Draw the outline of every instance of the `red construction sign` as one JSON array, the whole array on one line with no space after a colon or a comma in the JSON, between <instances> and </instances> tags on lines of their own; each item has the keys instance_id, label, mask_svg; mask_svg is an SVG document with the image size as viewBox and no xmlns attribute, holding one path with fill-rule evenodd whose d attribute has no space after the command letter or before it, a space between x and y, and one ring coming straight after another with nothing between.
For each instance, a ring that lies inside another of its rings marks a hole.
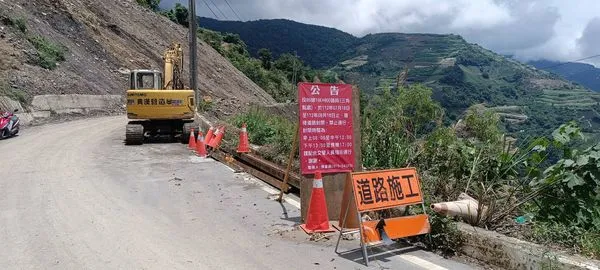
<instances>
[{"instance_id":1,"label":"red construction sign","mask_svg":"<svg viewBox=\"0 0 600 270\"><path fill-rule=\"evenodd\" d=\"M322 173L351 172L355 166L354 157L354 145L352 107L352 86L347 84L303 83L299 84L300 142L301 174L314 174L317 170Z\"/></svg>"}]
</instances>

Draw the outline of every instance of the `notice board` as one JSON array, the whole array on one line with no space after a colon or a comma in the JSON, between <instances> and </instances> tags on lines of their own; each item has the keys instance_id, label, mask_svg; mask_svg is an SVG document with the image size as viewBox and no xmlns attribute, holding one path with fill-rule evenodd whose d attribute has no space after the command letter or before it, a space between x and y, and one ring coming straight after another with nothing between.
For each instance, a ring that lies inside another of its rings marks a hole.
<instances>
[{"instance_id":1,"label":"notice board","mask_svg":"<svg viewBox=\"0 0 600 270\"><path fill-rule=\"evenodd\" d=\"M299 83L298 88L300 132L300 150L301 174L313 174L317 171L324 173L352 172L355 166L354 149L352 100L352 86L348 84L304 83Z\"/></svg>"}]
</instances>

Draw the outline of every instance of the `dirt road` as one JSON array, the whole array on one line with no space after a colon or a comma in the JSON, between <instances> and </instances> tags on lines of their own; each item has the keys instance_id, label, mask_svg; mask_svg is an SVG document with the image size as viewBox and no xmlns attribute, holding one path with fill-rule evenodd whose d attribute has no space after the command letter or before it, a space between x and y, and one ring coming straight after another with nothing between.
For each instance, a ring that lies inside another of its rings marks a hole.
<instances>
[{"instance_id":1,"label":"dirt road","mask_svg":"<svg viewBox=\"0 0 600 270\"><path fill-rule=\"evenodd\" d=\"M309 242L305 234L295 230L298 220L299 212L294 203L279 204L269 199L269 189L262 184L232 171L218 162L196 158L181 144L150 144L129 147L123 145L125 117L106 117L28 128L20 136L0 142L0 173L0 268L5 269L312 269L364 269L359 253L342 257L333 252L334 239L321 243ZM404 252L393 252L372 262L371 268L389 267L395 269L469 269L469 267L425 252L411 249ZM346 240L345 247L356 248L355 243Z\"/></svg>"}]
</instances>

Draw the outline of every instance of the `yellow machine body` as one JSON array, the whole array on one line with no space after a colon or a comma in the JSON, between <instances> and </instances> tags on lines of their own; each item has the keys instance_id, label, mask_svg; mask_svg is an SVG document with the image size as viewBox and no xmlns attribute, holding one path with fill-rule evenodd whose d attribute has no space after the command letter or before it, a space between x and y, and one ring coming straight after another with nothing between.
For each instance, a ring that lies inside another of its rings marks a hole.
<instances>
[{"instance_id":1,"label":"yellow machine body","mask_svg":"<svg viewBox=\"0 0 600 270\"><path fill-rule=\"evenodd\" d=\"M127 115L129 119L169 120L180 119L192 119L194 116L194 90L127 90Z\"/></svg>"},{"instance_id":2,"label":"yellow machine body","mask_svg":"<svg viewBox=\"0 0 600 270\"><path fill-rule=\"evenodd\" d=\"M186 89L182 81L183 61L183 52L179 43L174 43L163 53L164 67L164 75L158 70L143 69L131 70L130 75L130 85L127 91L127 116L130 120L127 126L126 139L126 144L143 144L144 138L161 135L181 136L181 142L187 142L195 113L195 91L191 89Z\"/></svg>"}]
</instances>

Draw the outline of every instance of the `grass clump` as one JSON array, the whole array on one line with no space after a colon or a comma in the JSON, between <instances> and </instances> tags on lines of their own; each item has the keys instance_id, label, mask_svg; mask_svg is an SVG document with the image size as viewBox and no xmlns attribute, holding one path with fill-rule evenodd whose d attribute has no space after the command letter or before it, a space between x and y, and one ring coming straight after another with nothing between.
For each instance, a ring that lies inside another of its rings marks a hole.
<instances>
[{"instance_id":1,"label":"grass clump","mask_svg":"<svg viewBox=\"0 0 600 270\"><path fill-rule=\"evenodd\" d=\"M22 17L8 17L2 16L1 18L0 16L0 20L3 24L14 27L22 33L26 33L27 32L27 28L26 19Z\"/></svg>"},{"instance_id":2,"label":"grass clump","mask_svg":"<svg viewBox=\"0 0 600 270\"><path fill-rule=\"evenodd\" d=\"M579 227L556 222L535 222L529 239L535 242L544 245L549 245L560 246L582 254L591 258L600 258L600 232L592 230L584 230Z\"/></svg>"},{"instance_id":3,"label":"grass clump","mask_svg":"<svg viewBox=\"0 0 600 270\"><path fill-rule=\"evenodd\" d=\"M22 33L26 33L27 31L27 26L26 21L24 18L20 17L18 18L11 18L10 20L10 24L15 27Z\"/></svg>"},{"instance_id":4,"label":"grass clump","mask_svg":"<svg viewBox=\"0 0 600 270\"><path fill-rule=\"evenodd\" d=\"M58 66L58 62L66 60L65 55L66 49L61 45L52 42L42 36L32 36L28 38L30 43L34 46L37 51L37 58L35 64L47 69L53 70Z\"/></svg>"},{"instance_id":5,"label":"grass clump","mask_svg":"<svg viewBox=\"0 0 600 270\"><path fill-rule=\"evenodd\" d=\"M0 81L0 96L6 96L14 100L18 101L22 104L23 104L27 103L28 95L24 92L13 88L9 86L6 82Z\"/></svg>"},{"instance_id":6,"label":"grass clump","mask_svg":"<svg viewBox=\"0 0 600 270\"><path fill-rule=\"evenodd\" d=\"M266 111L258 107L252 107L246 113L234 116L229 122L237 127L241 127L243 123L246 123L249 136L250 143L257 145L272 145L278 153L289 153L291 150L295 127L294 123L284 117L270 114Z\"/></svg>"}]
</instances>

